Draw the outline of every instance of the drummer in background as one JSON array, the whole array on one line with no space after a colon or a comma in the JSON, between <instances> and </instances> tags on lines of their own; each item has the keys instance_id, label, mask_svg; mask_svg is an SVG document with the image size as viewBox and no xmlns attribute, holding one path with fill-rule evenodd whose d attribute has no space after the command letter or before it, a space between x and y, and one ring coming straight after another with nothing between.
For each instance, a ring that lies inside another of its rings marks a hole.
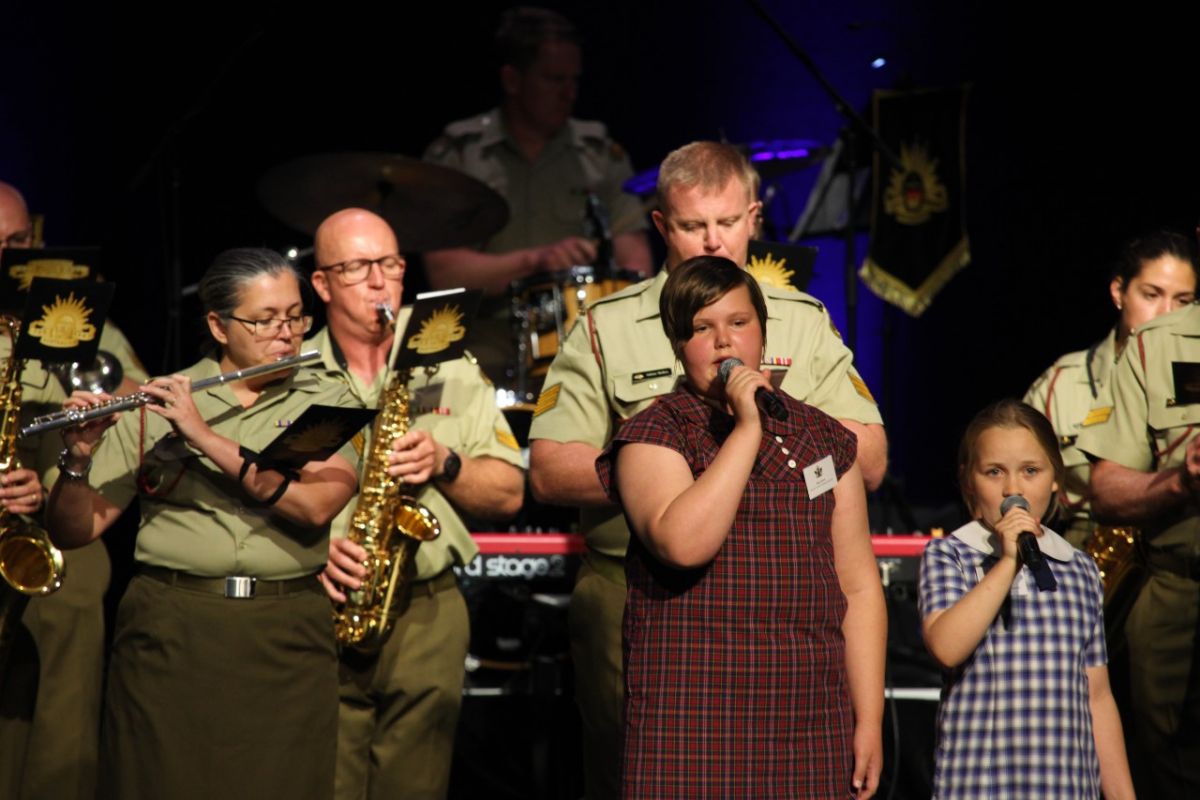
<instances>
[{"instance_id":1,"label":"drummer in background","mask_svg":"<svg viewBox=\"0 0 1200 800\"><path fill-rule=\"evenodd\" d=\"M1197 277L1196 266L1188 256L1190 243L1174 232L1159 231L1127 243L1124 247L1109 284L1109 293L1119 316L1113 330L1089 348L1062 356L1035 381L1024 397L1025 402L1043 412L1055 428L1067 472L1064 489L1066 498L1064 537L1077 547L1084 547L1095 526L1087 491L1090 469L1088 458L1075 447L1075 441L1093 405L1105 406L1109 374L1134 329L1161 315L1192 303L1196 298Z\"/></svg>"},{"instance_id":2,"label":"drummer in background","mask_svg":"<svg viewBox=\"0 0 1200 800\"><path fill-rule=\"evenodd\" d=\"M8 686L3 687L3 698L22 698L20 710L5 705L0 718L0 795L25 798L92 798L95 792L105 639L104 598L111 576L110 560L104 542L96 541L84 547L63 553L66 577L61 588L51 595L32 599L22 617L22 624L32 638L32 650L14 648ZM24 198L16 188L0 181L0 247L40 247ZM101 330L99 348L113 354L121 363L125 378L116 393L127 394L148 378L124 335L108 320ZM22 378L25 385L24 417L41 402L52 403L57 411L66 395L56 379L39 364L29 364ZM57 474L53 455L32 459L25 454L23 461L50 486ZM44 451L48 446L57 454L57 435L36 437L34 444ZM0 311L18 312L9 301L25 302L23 296L0 301ZM23 513L41 513L44 489L39 486L36 507ZM6 491L21 476L11 473L3 479ZM6 357L6 343L0 345L0 358ZM27 659L27 670L20 667L21 658Z\"/></svg>"},{"instance_id":3,"label":"drummer in background","mask_svg":"<svg viewBox=\"0 0 1200 800\"><path fill-rule=\"evenodd\" d=\"M626 593L624 563L630 533L619 508L608 502L596 470L596 459L619 425L674 389L682 370L660 322L659 299L669 271L686 259L703 255L723 256L744 267L760 207L753 193L757 176L745 157L731 146L713 142L694 142L669 154L660 168L655 223L667 246L666 269L655 278L596 301L572 329L550 369L532 421L530 482L535 497L544 502L578 507L587 548L571 599L569 625L578 703L583 724L586 797L590 800L619 796L623 686L621 666L621 625ZM853 355L842 343L822 303L807 294L763 285L771 331L765 343L764 367L770 368L784 391L836 418L857 436L859 464L868 490L878 487L886 469L886 440L879 411L867 387L853 366Z\"/></svg>"},{"instance_id":4,"label":"drummer in background","mask_svg":"<svg viewBox=\"0 0 1200 800\"><path fill-rule=\"evenodd\" d=\"M501 107L448 125L443 134L429 146L423 158L434 163L456 168L486 183L504 197L510 207L510 221L499 233L474 248L453 248L424 254L430 284L435 288L480 288L494 297L480 314L493 320L492 325L476 324L469 347L490 371L512 361L510 347L495 348L509 341L507 291L511 283L536 274L595 262L598 244L585 236L586 191L595 192L610 218L615 263L621 268L648 277L653 267L642 206L638 199L622 191L622 185L633 173L626 151L610 138L603 123L572 118L582 61L579 33L571 22L553 11L525 6L505 11L495 38L502 95Z\"/></svg>"}]
</instances>

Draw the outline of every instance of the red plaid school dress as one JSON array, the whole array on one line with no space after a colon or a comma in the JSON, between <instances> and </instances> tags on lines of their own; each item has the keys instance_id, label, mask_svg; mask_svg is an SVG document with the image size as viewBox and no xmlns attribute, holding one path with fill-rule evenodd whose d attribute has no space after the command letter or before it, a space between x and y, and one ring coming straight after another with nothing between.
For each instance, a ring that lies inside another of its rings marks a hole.
<instances>
[{"instance_id":1,"label":"red plaid school dress","mask_svg":"<svg viewBox=\"0 0 1200 800\"><path fill-rule=\"evenodd\" d=\"M626 563L628 590L623 629L625 696L623 791L625 798L708 797L835 798L848 796L853 768L852 743L853 721L846 679L841 625L847 606L835 573L830 528L834 499L832 489L810 501L802 470L830 455L839 477L854 464L856 437L821 412L782 394L789 412L785 422L764 418L762 444L730 534L714 560L703 568L683 571L662 565L633 536ZM650 443L680 451L697 477L706 470L733 427L733 419L681 389L625 423L596 464L602 481L615 498L613 475L617 450L623 442Z\"/></svg>"}]
</instances>

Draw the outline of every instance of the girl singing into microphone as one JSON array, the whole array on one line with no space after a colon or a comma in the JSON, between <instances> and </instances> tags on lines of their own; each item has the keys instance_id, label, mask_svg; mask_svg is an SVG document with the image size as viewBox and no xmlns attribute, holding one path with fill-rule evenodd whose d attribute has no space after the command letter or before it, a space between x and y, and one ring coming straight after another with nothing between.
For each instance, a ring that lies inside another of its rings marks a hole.
<instances>
[{"instance_id":1,"label":"girl singing into microphone","mask_svg":"<svg viewBox=\"0 0 1200 800\"><path fill-rule=\"evenodd\" d=\"M755 393L772 389L760 371L767 313L755 279L727 259L702 255L677 266L664 285L660 303L664 328L684 369L684 385L623 425L597 463L602 482L622 504L634 534L626 563L628 590L623 628L625 693L623 796L627 797L867 798L874 792L880 771L885 615L881 588L868 535L862 477L855 463L856 438L830 417L779 392L785 420L760 413ZM747 366L732 366L722 378L720 365L732 358Z\"/></svg>"},{"instance_id":2,"label":"girl singing into microphone","mask_svg":"<svg viewBox=\"0 0 1200 800\"><path fill-rule=\"evenodd\" d=\"M1109 688L1099 572L1091 558L1039 523L1055 503L1065 471L1054 432L1046 418L1027 404L1006 399L983 410L969 424L959 447L958 468L961 492L974 521L926 546L920 573L920 606L926 647L946 670L938 721L934 796L940 799L989 797L1046 798L1131 798L1133 792L1118 713ZM1034 533L1056 586L1040 584L1018 555L1018 536L1024 532ZM1017 505L1000 512L1006 498L1023 495L1029 508Z\"/></svg>"}]
</instances>

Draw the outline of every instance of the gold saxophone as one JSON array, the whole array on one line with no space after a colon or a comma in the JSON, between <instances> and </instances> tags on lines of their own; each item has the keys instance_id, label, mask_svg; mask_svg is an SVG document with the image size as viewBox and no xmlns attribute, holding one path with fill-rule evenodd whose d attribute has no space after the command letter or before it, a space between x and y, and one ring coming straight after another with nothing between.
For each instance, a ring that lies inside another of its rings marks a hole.
<instances>
[{"instance_id":1,"label":"gold saxophone","mask_svg":"<svg viewBox=\"0 0 1200 800\"><path fill-rule=\"evenodd\" d=\"M16 626L30 597L50 595L61 587L65 572L62 553L51 543L45 530L28 519L11 513L0 505L0 575L8 585L0 587L0 671L3 670ZM22 394L20 374L25 363L10 354L0 378L4 382L0 386L0 474L5 474L21 468L16 446L19 431ZM8 331L14 350L21 323L9 316L0 316L0 331Z\"/></svg>"},{"instance_id":2,"label":"gold saxophone","mask_svg":"<svg viewBox=\"0 0 1200 800\"><path fill-rule=\"evenodd\" d=\"M364 566L368 570L359 590L344 590L348 601L336 605L334 611L335 633L339 643L366 651L378 650L392 622L390 615L394 598L402 601L415 567L414 560L419 545L440 535L440 524L430 510L402 492L403 481L387 474L392 441L408 432L410 421L409 370L397 370L382 394L361 479L358 499L346 537L368 551Z\"/></svg>"}]
</instances>

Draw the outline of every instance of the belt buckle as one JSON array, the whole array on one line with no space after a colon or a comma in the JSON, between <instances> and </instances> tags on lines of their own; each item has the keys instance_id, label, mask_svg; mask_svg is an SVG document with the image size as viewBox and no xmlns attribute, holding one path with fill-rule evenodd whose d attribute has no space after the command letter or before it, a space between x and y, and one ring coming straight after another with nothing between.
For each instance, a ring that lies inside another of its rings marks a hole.
<instances>
[{"instance_id":1,"label":"belt buckle","mask_svg":"<svg viewBox=\"0 0 1200 800\"><path fill-rule=\"evenodd\" d=\"M255 597L256 578L248 576L229 576L225 578L225 584L224 597L234 599L251 599Z\"/></svg>"}]
</instances>

